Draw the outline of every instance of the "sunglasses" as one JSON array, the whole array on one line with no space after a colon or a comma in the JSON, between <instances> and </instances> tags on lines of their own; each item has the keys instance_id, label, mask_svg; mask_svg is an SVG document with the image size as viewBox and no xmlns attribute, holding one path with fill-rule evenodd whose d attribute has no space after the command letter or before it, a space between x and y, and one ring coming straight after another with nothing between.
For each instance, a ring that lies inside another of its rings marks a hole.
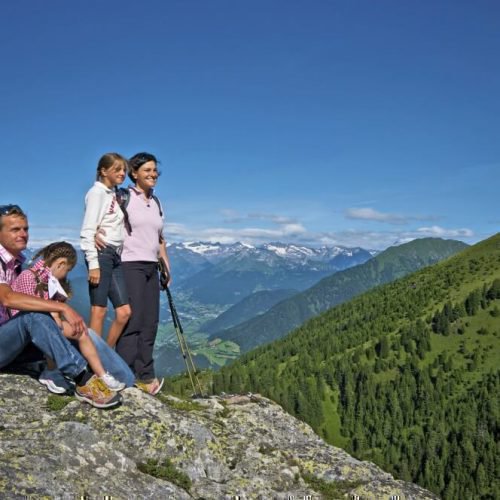
<instances>
[{"instance_id":1,"label":"sunglasses","mask_svg":"<svg viewBox=\"0 0 500 500\"><path fill-rule=\"evenodd\" d=\"M25 215L23 211L18 205L14 204L8 204L4 205L0 205L0 216L5 216L14 214L23 215Z\"/></svg>"}]
</instances>

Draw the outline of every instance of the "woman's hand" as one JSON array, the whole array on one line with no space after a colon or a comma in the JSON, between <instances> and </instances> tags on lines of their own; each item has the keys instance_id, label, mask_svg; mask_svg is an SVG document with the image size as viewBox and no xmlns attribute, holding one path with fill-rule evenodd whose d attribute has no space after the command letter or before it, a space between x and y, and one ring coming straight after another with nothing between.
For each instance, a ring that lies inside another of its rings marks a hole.
<instances>
[{"instance_id":1,"label":"woman's hand","mask_svg":"<svg viewBox=\"0 0 500 500\"><path fill-rule=\"evenodd\" d=\"M100 270L101 269L98 268L94 269L90 269L89 272L88 276L88 280L91 285L96 286L99 284L100 280Z\"/></svg>"},{"instance_id":2,"label":"woman's hand","mask_svg":"<svg viewBox=\"0 0 500 500\"><path fill-rule=\"evenodd\" d=\"M165 290L169 287L172 281L170 270L164 258L160 257L158 260L159 275L160 289Z\"/></svg>"},{"instance_id":3,"label":"woman's hand","mask_svg":"<svg viewBox=\"0 0 500 500\"><path fill-rule=\"evenodd\" d=\"M159 276L160 284L160 289L162 290L166 290L170 285L172 281L171 275L170 275L168 271L166 272L161 271Z\"/></svg>"},{"instance_id":4,"label":"woman's hand","mask_svg":"<svg viewBox=\"0 0 500 500\"><path fill-rule=\"evenodd\" d=\"M167 285L169 288L172 282L172 274L171 276L170 271L169 269L168 274L168 276Z\"/></svg>"}]
</instances>

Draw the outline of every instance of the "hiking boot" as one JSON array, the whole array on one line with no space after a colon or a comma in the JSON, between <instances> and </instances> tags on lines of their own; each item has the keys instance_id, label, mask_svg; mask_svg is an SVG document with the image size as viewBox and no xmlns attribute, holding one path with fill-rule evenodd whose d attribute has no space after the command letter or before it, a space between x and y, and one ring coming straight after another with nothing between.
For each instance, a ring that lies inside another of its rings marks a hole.
<instances>
[{"instance_id":1,"label":"hiking boot","mask_svg":"<svg viewBox=\"0 0 500 500\"><path fill-rule=\"evenodd\" d=\"M86 385L76 386L75 391L75 397L82 402L86 402L97 408L108 408L119 404L122 400L121 396L115 392L109 389L107 385L97 376L93 375L87 382Z\"/></svg>"},{"instance_id":2,"label":"hiking boot","mask_svg":"<svg viewBox=\"0 0 500 500\"><path fill-rule=\"evenodd\" d=\"M102 376L99 378L107 385L110 390L117 392L122 391L126 386L126 384L117 380L113 375L108 372L107 372Z\"/></svg>"},{"instance_id":3,"label":"hiking boot","mask_svg":"<svg viewBox=\"0 0 500 500\"><path fill-rule=\"evenodd\" d=\"M149 394L154 396L154 395L158 394L162 387L164 382L164 379L159 380L156 378L148 382L136 381L135 386L136 387Z\"/></svg>"},{"instance_id":4,"label":"hiking boot","mask_svg":"<svg viewBox=\"0 0 500 500\"><path fill-rule=\"evenodd\" d=\"M64 394L68 392L72 387L59 370L50 370L46 369L39 375L38 381L47 388L49 392L56 394Z\"/></svg>"}]
</instances>

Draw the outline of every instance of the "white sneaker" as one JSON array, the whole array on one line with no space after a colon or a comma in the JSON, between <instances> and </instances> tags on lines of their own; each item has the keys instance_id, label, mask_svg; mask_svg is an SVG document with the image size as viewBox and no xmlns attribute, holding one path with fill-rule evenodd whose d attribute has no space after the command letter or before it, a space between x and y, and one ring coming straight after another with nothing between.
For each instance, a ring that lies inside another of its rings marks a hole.
<instances>
[{"instance_id":1,"label":"white sneaker","mask_svg":"<svg viewBox=\"0 0 500 500\"><path fill-rule=\"evenodd\" d=\"M108 372L107 372L102 376L100 378L108 387L110 389L113 391L118 392L122 390L126 387L125 383L119 381L113 377L113 375Z\"/></svg>"},{"instance_id":2,"label":"white sneaker","mask_svg":"<svg viewBox=\"0 0 500 500\"><path fill-rule=\"evenodd\" d=\"M40 378L39 381L42 384L47 388L49 392L56 394L64 394L67 392L65 388L56 385L53 380L49 379L44 379Z\"/></svg>"}]
</instances>

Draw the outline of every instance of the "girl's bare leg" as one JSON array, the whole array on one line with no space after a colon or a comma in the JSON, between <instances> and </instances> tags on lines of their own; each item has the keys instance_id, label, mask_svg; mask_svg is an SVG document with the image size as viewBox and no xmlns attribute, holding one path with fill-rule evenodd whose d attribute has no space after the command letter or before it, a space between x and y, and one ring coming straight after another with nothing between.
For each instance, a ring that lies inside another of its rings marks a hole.
<instances>
[{"instance_id":1,"label":"girl's bare leg","mask_svg":"<svg viewBox=\"0 0 500 500\"><path fill-rule=\"evenodd\" d=\"M100 336L102 336L103 325L107 310L107 307L97 306L91 306L91 312L89 326L92 329Z\"/></svg>"},{"instance_id":2,"label":"girl's bare leg","mask_svg":"<svg viewBox=\"0 0 500 500\"><path fill-rule=\"evenodd\" d=\"M89 336L90 335L82 335L78 340L80 352L87 361L89 365L92 370L98 377L102 377L105 373L105 370L102 364L99 356L94 344Z\"/></svg>"},{"instance_id":3,"label":"girl's bare leg","mask_svg":"<svg viewBox=\"0 0 500 500\"><path fill-rule=\"evenodd\" d=\"M120 306L115 309L115 319L112 324L110 328L108 333L107 342L110 347L114 347L121 334L131 315L131 308L127 303L126 305Z\"/></svg>"}]
</instances>

